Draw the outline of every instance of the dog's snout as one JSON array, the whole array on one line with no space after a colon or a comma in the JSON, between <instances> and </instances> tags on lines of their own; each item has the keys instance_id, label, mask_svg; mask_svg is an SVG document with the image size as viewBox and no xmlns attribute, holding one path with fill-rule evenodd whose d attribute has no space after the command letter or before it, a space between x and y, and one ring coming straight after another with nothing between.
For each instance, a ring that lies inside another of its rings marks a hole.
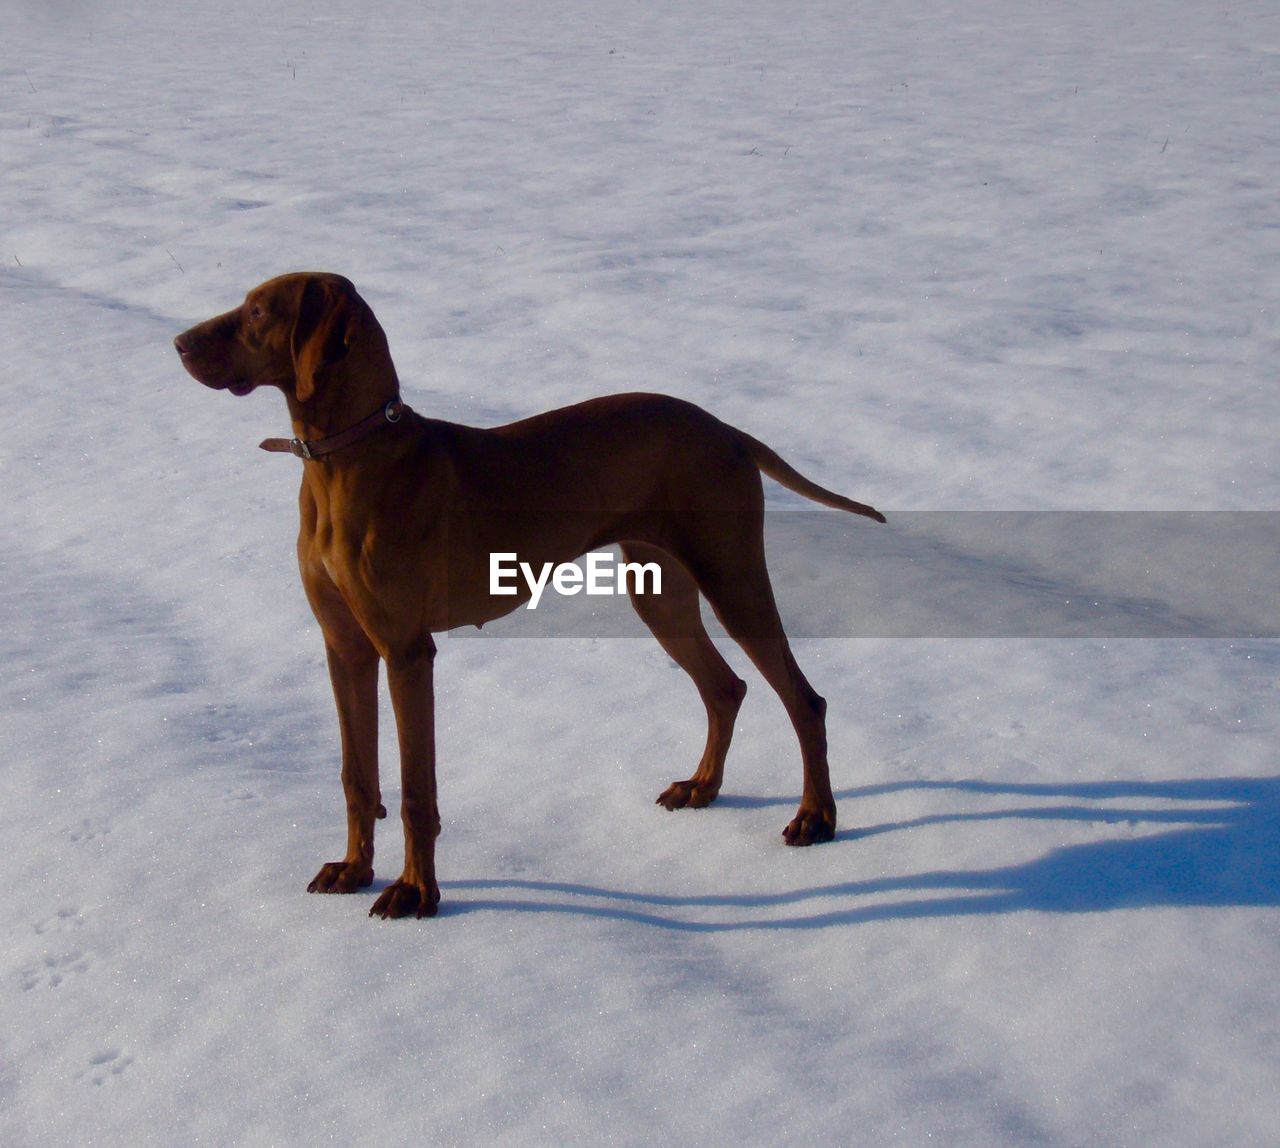
<instances>
[{"instance_id":1,"label":"dog's snout","mask_svg":"<svg viewBox=\"0 0 1280 1148\"><path fill-rule=\"evenodd\" d=\"M174 348L180 356L185 357L196 353L201 344L200 327L192 327L176 336L173 341Z\"/></svg>"}]
</instances>

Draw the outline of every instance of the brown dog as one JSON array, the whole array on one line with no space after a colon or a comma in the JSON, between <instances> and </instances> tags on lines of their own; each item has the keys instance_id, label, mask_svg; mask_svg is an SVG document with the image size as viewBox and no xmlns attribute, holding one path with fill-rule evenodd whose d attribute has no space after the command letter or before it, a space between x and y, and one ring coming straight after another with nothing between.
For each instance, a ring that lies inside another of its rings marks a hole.
<instances>
[{"instance_id":1,"label":"brown dog","mask_svg":"<svg viewBox=\"0 0 1280 1148\"><path fill-rule=\"evenodd\" d=\"M800 739L804 789L798 812L783 833L788 845L808 845L832 839L837 819L826 759L825 704L795 663L779 618L765 564L761 472L815 501L883 521L879 512L811 483L759 442L684 400L632 393L600 398L488 430L423 418L400 404L398 380L381 326L348 280L329 274L293 274L273 279L249 292L242 306L180 334L174 344L187 371L202 384L241 395L268 384L284 392L296 437L261 444L303 457L298 558L307 598L322 628L339 719L349 834L345 859L325 864L309 886L311 892L350 892L373 882L374 822L387 814L380 800L377 758L378 659L385 661L399 738L405 854L404 874L379 894L370 916L432 916L439 903L433 848L440 829L436 789L433 698L434 632L499 618L530 598L526 584L501 597L491 592L491 554L515 554L535 571L616 542L628 562L655 564L661 575L661 593L630 591L634 607L670 656L692 676L707 710L709 729L704 751L692 778L671 784L656 801L668 809L705 806L717 797L736 715L747 688L714 648L699 618L699 590L780 698Z\"/></svg>"}]
</instances>

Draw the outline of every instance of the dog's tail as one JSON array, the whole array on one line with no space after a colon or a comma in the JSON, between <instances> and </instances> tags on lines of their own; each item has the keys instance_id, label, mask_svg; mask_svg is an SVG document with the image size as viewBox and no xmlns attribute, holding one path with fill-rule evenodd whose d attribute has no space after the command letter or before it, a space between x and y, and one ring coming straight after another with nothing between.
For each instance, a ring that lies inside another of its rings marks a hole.
<instances>
[{"instance_id":1,"label":"dog's tail","mask_svg":"<svg viewBox=\"0 0 1280 1148\"><path fill-rule=\"evenodd\" d=\"M871 506L860 503L826 489L804 477L767 446L747 433L738 431L756 464L762 472L789 489L805 497L828 506L871 518L880 523L886 522L885 516Z\"/></svg>"}]
</instances>

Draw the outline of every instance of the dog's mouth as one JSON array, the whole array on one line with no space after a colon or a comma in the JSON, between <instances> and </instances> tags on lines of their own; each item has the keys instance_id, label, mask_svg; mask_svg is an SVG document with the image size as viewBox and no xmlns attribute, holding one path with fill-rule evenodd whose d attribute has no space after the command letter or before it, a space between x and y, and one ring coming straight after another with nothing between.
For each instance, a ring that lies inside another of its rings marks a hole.
<instances>
[{"instance_id":1,"label":"dog's mouth","mask_svg":"<svg viewBox=\"0 0 1280 1148\"><path fill-rule=\"evenodd\" d=\"M246 395L255 389L257 384L253 381L239 378L228 380L208 377L207 365L204 369L198 359L194 348L184 343L182 337L175 341L176 349L183 367L191 376L203 385L216 390L225 390L239 397Z\"/></svg>"},{"instance_id":2,"label":"dog's mouth","mask_svg":"<svg viewBox=\"0 0 1280 1148\"><path fill-rule=\"evenodd\" d=\"M223 380L203 377L194 371L190 371L194 378L209 388L220 391L225 391L235 396L240 397L247 395L255 389L257 384L251 381L241 379Z\"/></svg>"}]
</instances>

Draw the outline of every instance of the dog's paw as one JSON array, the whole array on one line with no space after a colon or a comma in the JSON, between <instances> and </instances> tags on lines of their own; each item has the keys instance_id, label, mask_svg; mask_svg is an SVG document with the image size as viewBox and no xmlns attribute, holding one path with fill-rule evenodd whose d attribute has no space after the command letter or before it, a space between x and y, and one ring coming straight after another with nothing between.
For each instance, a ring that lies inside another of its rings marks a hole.
<instances>
[{"instance_id":1,"label":"dog's paw","mask_svg":"<svg viewBox=\"0 0 1280 1148\"><path fill-rule=\"evenodd\" d=\"M674 782L656 799L656 803L671 811L683 808L700 808L711 804L718 797L719 788L708 783L698 782L695 778L684 781Z\"/></svg>"},{"instance_id":2,"label":"dog's paw","mask_svg":"<svg viewBox=\"0 0 1280 1148\"><path fill-rule=\"evenodd\" d=\"M430 917L436 914L440 900L440 890L434 879L427 883L410 882L401 877L386 888L380 895L370 910L369 916L390 919L413 916L417 918Z\"/></svg>"},{"instance_id":3,"label":"dog's paw","mask_svg":"<svg viewBox=\"0 0 1280 1148\"><path fill-rule=\"evenodd\" d=\"M828 811L808 811L801 809L783 832L784 842L790 846L807 846L830 841L834 838L836 821L834 808Z\"/></svg>"},{"instance_id":4,"label":"dog's paw","mask_svg":"<svg viewBox=\"0 0 1280 1148\"><path fill-rule=\"evenodd\" d=\"M325 863L306 889L310 893L350 893L372 884L374 872L368 865L343 861Z\"/></svg>"}]
</instances>

